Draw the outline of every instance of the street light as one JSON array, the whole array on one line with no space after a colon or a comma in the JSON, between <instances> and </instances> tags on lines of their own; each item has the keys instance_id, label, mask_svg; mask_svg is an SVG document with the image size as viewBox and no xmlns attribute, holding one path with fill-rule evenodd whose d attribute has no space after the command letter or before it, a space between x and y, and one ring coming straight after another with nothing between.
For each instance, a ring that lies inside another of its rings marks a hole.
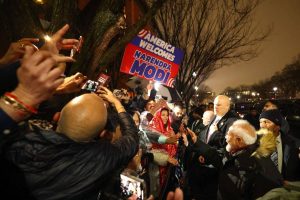
<instances>
[{"instance_id":1,"label":"street light","mask_svg":"<svg viewBox=\"0 0 300 200\"><path fill-rule=\"evenodd\" d=\"M273 87L274 95L274 99L276 99L276 93L278 89L277 87Z\"/></svg>"}]
</instances>

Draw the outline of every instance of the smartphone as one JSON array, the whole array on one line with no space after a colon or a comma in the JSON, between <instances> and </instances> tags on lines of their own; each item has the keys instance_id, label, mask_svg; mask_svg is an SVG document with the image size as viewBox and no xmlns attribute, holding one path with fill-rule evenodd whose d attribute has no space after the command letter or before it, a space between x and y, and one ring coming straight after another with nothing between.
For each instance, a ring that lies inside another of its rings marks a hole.
<instances>
[{"instance_id":1,"label":"smartphone","mask_svg":"<svg viewBox=\"0 0 300 200\"><path fill-rule=\"evenodd\" d=\"M137 200L146 200L147 198L146 189L146 185L143 179L133 176L123 172L123 173L120 174L121 184L121 188L122 196L125 198L127 198L133 195L134 193L137 197Z\"/></svg>"},{"instance_id":2,"label":"smartphone","mask_svg":"<svg viewBox=\"0 0 300 200\"><path fill-rule=\"evenodd\" d=\"M76 45L77 49L73 48L71 49L70 53L70 57L73 58L79 53L83 43L83 38L81 35L78 40L79 40L79 42L77 46Z\"/></svg>"},{"instance_id":3,"label":"smartphone","mask_svg":"<svg viewBox=\"0 0 300 200\"><path fill-rule=\"evenodd\" d=\"M126 95L124 91L122 90L124 89L115 89L114 91L113 89L113 94L119 99L121 99Z\"/></svg>"},{"instance_id":4,"label":"smartphone","mask_svg":"<svg viewBox=\"0 0 300 200\"><path fill-rule=\"evenodd\" d=\"M100 84L98 83L100 82L89 80L87 80L84 85L83 85L81 89L86 91L95 92L96 92Z\"/></svg>"},{"instance_id":5,"label":"smartphone","mask_svg":"<svg viewBox=\"0 0 300 200\"><path fill-rule=\"evenodd\" d=\"M102 86L107 87L111 79L110 76L107 75L103 73L101 73L98 77L98 81L100 86Z\"/></svg>"}]
</instances>

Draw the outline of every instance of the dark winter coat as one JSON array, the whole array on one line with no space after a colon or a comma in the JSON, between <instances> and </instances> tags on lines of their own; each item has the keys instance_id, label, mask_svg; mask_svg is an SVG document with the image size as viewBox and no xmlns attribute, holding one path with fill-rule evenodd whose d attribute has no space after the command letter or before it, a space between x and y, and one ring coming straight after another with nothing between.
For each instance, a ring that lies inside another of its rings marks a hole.
<instances>
[{"instance_id":1,"label":"dark winter coat","mask_svg":"<svg viewBox=\"0 0 300 200\"><path fill-rule=\"evenodd\" d=\"M11 145L9 149L6 149L6 155L9 161L18 167L24 175L26 182L32 194L38 199L46 200L65 199L91 199L88 197L96 196L106 183L112 173L121 168L125 167L138 150L139 137L138 132L130 115L126 113L119 113L121 131L123 136L113 144L108 141L94 141L86 143L78 143L73 141L61 134L51 131L47 131L37 130L26 134Z\"/></svg>"},{"instance_id":2,"label":"dark winter coat","mask_svg":"<svg viewBox=\"0 0 300 200\"><path fill-rule=\"evenodd\" d=\"M299 152L299 150L296 145L294 140L288 135L284 134L279 134L281 135L282 145L283 158L282 169L282 173L281 173L284 179L290 181L300 181L300 160L298 156Z\"/></svg>"},{"instance_id":3,"label":"dark winter coat","mask_svg":"<svg viewBox=\"0 0 300 200\"><path fill-rule=\"evenodd\" d=\"M198 140L193 148L199 155L203 156L205 164L212 164L219 172L219 185L218 190L220 199L255 199L263 195L270 190L277 187L281 187L283 180L277 169L269 157L259 159L250 155L256 150L257 146L256 144L248 146L247 148L240 151L232 155L224 151L222 152L215 149L206 144L199 140Z\"/></svg>"},{"instance_id":4,"label":"dark winter coat","mask_svg":"<svg viewBox=\"0 0 300 200\"><path fill-rule=\"evenodd\" d=\"M230 111L228 111L219 121L217 124L217 126L218 130L212 133L208 142L207 143L211 146L213 146L217 148L222 148L226 145L225 136L226 135L229 128L233 123L235 121L240 118L236 115L236 114ZM204 136L206 141L208 135L209 127L212 125L216 117L214 117L211 122L208 126L206 130L206 132Z\"/></svg>"}]
</instances>

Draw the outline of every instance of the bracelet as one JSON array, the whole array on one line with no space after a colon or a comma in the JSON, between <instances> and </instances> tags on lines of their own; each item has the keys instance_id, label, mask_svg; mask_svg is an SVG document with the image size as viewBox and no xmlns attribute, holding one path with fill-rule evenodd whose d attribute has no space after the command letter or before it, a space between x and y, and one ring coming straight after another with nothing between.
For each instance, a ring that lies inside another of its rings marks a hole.
<instances>
[{"instance_id":1,"label":"bracelet","mask_svg":"<svg viewBox=\"0 0 300 200\"><path fill-rule=\"evenodd\" d=\"M4 96L2 96L1 99L4 104L10 106L10 107L12 106L15 111L18 115L23 117L31 115L30 114L29 112L22 107L14 102L15 101L10 101L12 100Z\"/></svg>"},{"instance_id":2,"label":"bracelet","mask_svg":"<svg viewBox=\"0 0 300 200\"><path fill-rule=\"evenodd\" d=\"M2 97L1 98L2 102L6 105L10 107L12 106L14 110L15 113L19 116L23 117L23 118L30 115L27 110L24 110L24 108L20 107L10 100L10 99L4 97L4 96Z\"/></svg>"},{"instance_id":3,"label":"bracelet","mask_svg":"<svg viewBox=\"0 0 300 200\"><path fill-rule=\"evenodd\" d=\"M7 92L6 92L3 97L5 103L11 105L15 108L24 112L30 113L37 114L37 110L31 106L27 105L18 98L18 97L11 93Z\"/></svg>"}]
</instances>

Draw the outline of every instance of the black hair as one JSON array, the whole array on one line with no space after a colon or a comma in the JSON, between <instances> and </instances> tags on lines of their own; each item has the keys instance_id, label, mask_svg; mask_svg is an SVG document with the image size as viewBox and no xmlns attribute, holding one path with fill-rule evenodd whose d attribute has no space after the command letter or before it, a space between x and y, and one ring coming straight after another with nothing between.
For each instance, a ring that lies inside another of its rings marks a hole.
<instances>
[{"instance_id":1,"label":"black hair","mask_svg":"<svg viewBox=\"0 0 300 200\"><path fill-rule=\"evenodd\" d=\"M170 114L170 110L168 108L164 107L162 108L161 108L160 112L164 111L164 110L168 112L168 114Z\"/></svg>"},{"instance_id":2,"label":"black hair","mask_svg":"<svg viewBox=\"0 0 300 200\"><path fill-rule=\"evenodd\" d=\"M203 110L201 107L196 107L193 111L193 113L197 114L201 116L202 116L204 111Z\"/></svg>"},{"instance_id":3,"label":"black hair","mask_svg":"<svg viewBox=\"0 0 300 200\"><path fill-rule=\"evenodd\" d=\"M265 103L265 105L268 101L269 102L274 105L278 108L279 108L279 102L271 99L267 100Z\"/></svg>"}]
</instances>

